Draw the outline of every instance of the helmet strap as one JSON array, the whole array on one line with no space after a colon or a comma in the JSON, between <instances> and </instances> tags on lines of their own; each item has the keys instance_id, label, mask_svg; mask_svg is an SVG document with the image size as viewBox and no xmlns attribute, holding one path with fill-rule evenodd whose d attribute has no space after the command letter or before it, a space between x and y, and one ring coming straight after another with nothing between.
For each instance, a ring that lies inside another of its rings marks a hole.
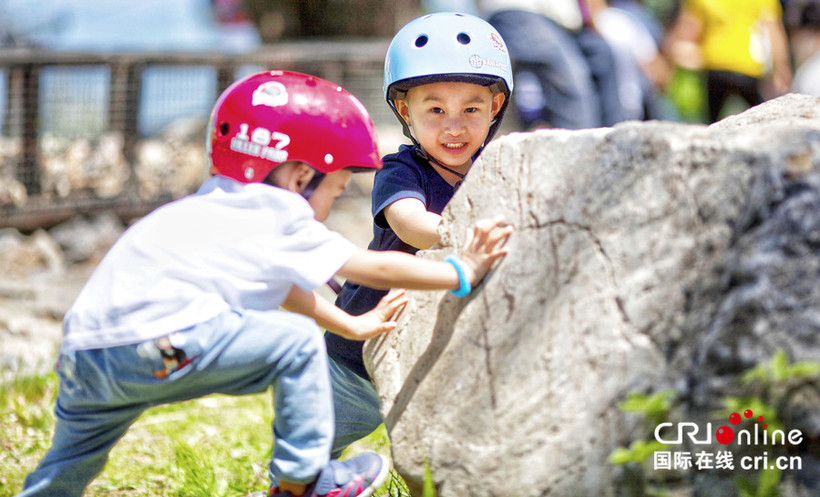
<instances>
[{"instance_id":1,"label":"helmet strap","mask_svg":"<svg viewBox=\"0 0 820 497\"><path fill-rule=\"evenodd\" d=\"M308 201L324 178L325 178L326 174L316 170L313 176L300 194Z\"/></svg>"},{"instance_id":2,"label":"helmet strap","mask_svg":"<svg viewBox=\"0 0 820 497\"><path fill-rule=\"evenodd\" d=\"M436 159L432 156L427 153L420 145L416 145L415 150L417 156L425 160L429 161L455 175L463 180L466 175L455 170L443 164Z\"/></svg>"},{"instance_id":3,"label":"helmet strap","mask_svg":"<svg viewBox=\"0 0 820 497\"><path fill-rule=\"evenodd\" d=\"M430 155L414 140L413 140L415 144L413 148L413 151L416 156L422 159L432 163L444 169L460 178L454 186L455 188L459 187L466 175L454 170L451 168L443 164L436 159Z\"/></svg>"}]
</instances>

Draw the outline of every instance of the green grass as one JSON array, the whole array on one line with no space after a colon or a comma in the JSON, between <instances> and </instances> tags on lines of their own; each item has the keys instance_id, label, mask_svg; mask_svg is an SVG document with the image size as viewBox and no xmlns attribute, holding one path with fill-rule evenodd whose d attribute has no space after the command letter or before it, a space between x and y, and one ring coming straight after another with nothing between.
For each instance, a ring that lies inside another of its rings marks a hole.
<instances>
[{"instance_id":1,"label":"green grass","mask_svg":"<svg viewBox=\"0 0 820 497\"><path fill-rule=\"evenodd\" d=\"M242 496L253 491L266 489L268 484L267 469L272 443L270 428L273 416L271 393L237 397L217 395L150 409L138 420L112 450L108 464L86 491L85 496L172 497L217 497ZM58 382L54 373L49 375L22 377L0 387L0 497L11 497L21 489L25 476L34 469L50 445L54 424L53 411ZM346 454L354 454L364 450L373 450L389 456L389 443L383 428L351 447ZM403 497L408 495L404 482L393 472L386 485L376 495L382 497Z\"/></svg>"}]
</instances>

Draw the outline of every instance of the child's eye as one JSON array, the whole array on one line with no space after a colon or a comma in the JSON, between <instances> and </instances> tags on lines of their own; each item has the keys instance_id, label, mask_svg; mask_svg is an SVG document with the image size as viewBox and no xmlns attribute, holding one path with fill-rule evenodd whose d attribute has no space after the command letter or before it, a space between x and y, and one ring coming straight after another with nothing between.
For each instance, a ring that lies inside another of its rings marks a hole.
<instances>
[{"instance_id":1,"label":"child's eye","mask_svg":"<svg viewBox=\"0 0 820 497\"><path fill-rule=\"evenodd\" d=\"M430 109L431 112L436 114L440 114L444 113L444 111L443 109L438 107L435 107Z\"/></svg>"},{"instance_id":2,"label":"child's eye","mask_svg":"<svg viewBox=\"0 0 820 497\"><path fill-rule=\"evenodd\" d=\"M473 113L478 112L478 108L475 107L472 107L465 109L465 112L468 113Z\"/></svg>"}]
</instances>

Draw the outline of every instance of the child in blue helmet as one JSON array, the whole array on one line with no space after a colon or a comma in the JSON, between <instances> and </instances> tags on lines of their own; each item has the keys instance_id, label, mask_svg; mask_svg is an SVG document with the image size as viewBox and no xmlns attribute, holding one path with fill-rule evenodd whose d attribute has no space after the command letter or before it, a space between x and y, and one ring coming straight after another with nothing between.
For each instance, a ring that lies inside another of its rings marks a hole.
<instances>
[{"instance_id":1,"label":"child in blue helmet","mask_svg":"<svg viewBox=\"0 0 820 497\"><path fill-rule=\"evenodd\" d=\"M375 174L371 211L374 217L374 237L368 248L374 250L397 250L413 254L420 249L428 249L441 240L437 229L441 219L440 215L483 148L497 131L513 87L510 59L504 41L493 27L478 17L457 13L435 13L411 21L396 34L389 46L385 62L384 96L399 120L413 145L402 145L399 152L383 157L384 168ZM371 432L382 423L377 395L363 363L362 342L351 341L327 332L326 336L333 384L336 427L333 455L337 458L346 446ZM386 292L353 283L346 282L335 304L352 315L360 315L375 307Z\"/></svg>"}]
</instances>

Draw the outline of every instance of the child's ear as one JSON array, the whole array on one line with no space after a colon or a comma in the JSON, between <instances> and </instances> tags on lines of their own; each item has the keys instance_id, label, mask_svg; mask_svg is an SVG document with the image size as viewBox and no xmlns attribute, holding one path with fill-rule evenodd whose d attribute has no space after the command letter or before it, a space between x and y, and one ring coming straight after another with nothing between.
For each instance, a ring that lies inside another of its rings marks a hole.
<instances>
[{"instance_id":1,"label":"child's ear","mask_svg":"<svg viewBox=\"0 0 820 497\"><path fill-rule=\"evenodd\" d=\"M287 162L273 169L265 182L272 185L292 191L296 193L301 193L312 178L315 171L310 166L304 163L292 161L293 162Z\"/></svg>"},{"instance_id":2,"label":"child's ear","mask_svg":"<svg viewBox=\"0 0 820 497\"><path fill-rule=\"evenodd\" d=\"M407 101L402 99L395 101L396 109L399 114L408 125L412 124L410 122L409 107Z\"/></svg>"},{"instance_id":3,"label":"child's ear","mask_svg":"<svg viewBox=\"0 0 820 497\"><path fill-rule=\"evenodd\" d=\"M294 185L297 192L301 193L313 177L315 173L314 169L305 163L299 162L294 168L293 177Z\"/></svg>"},{"instance_id":4,"label":"child's ear","mask_svg":"<svg viewBox=\"0 0 820 497\"><path fill-rule=\"evenodd\" d=\"M499 111L500 111L505 100L505 95L502 93L497 93L493 95L493 99L491 108L491 112L492 118L495 118Z\"/></svg>"}]
</instances>

